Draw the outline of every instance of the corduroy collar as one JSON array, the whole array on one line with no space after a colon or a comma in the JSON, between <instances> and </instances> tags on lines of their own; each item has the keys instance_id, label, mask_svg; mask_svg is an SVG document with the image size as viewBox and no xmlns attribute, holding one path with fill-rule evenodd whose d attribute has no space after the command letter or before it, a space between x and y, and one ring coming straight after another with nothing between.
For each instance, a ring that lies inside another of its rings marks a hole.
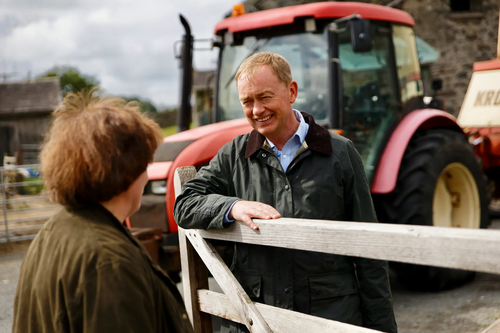
<instances>
[{"instance_id":1,"label":"corduroy collar","mask_svg":"<svg viewBox=\"0 0 500 333\"><path fill-rule=\"evenodd\" d=\"M110 225L124 232L125 227L123 225L112 213L99 203L89 203L76 206L68 206L67 209L70 212L77 215L85 215L90 213L95 217L90 219L94 220L92 221ZM95 218L96 214L98 217L98 219Z\"/></svg>"},{"instance_id":2,"label":"corduroy collar","mask_svg":"<svg viewBox=\"0 0 500 333\"><path fill-rule=\"evenodd\" d=\"M313 118L310 114L303 112L300 113L303 115L305 121L309 124L309 129L306 136L305 141L307 144L309 149L320 153L329 156L332 154L332 146L328 130L321 126L316 124ZM254 154L261 148L262 148L266 137L255 130L253 130L250 134L247 144L245 157L247 158Z\"/></svg>"}]
</instances>

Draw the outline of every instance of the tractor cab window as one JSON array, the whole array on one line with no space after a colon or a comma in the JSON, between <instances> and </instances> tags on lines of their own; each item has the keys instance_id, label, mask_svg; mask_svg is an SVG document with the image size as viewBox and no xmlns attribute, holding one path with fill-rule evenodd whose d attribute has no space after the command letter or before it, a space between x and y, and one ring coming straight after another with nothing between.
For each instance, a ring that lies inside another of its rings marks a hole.
<instances>
[{"instance_id":1,"label":"tractor cab window","mask_svg":"<svg viewBox=\"0 0 500 333\"><path fill-rule=\"evenodd\" d=\"M396 61L399 83L401 94L401 102L404 104L409 103L413 100L418 99L424 95L424 88L422 80L415 36L412 27L393 25L393 40L395 51Z\"/></svg>"},{"instance_id":2,"label":"tractor cab window","mask_svg":"<svg viewBox=\"0 0 500 333\"><path fill-rule=\"evenodd\" d=\"M245 37L241 45L225 45L222 51L219 86L219 102L218 119L222 121L244 117L235 82L235 75L241 63L252 54L259 52L271 52L281 54L290 64L293 78L298 84L298 96L293 106L296 110L307 112L313 115L316 121L321 124L327 122L327 83L328 67L327 62L328 52L326 33L321 34L305 33L301 33L278 36L270 36L263 38L252 36Z\"/></svg>"},{"instance_id":3,"label":"tractor cab window","mask_svg":"<svg viewBox=\"0 0 500 333\"><path fill-rule=\"evenodd\" d=\"M238 96L238 93L234 78L238 69L240 64L249 56L261 47L264 41L262 40L258 41L253 35L244 39L242 44L238 46L228 46L224 47L222 55L222 66L219 75L219 107L220 111L218 116L220 121L241 118L244 116Z\"/></svg>"},{"instance_id":4,"label":"tractor cab window","mask_svg":"<svg viewBox=\"0 0 500 333\"><path fill-rule=\"evenodd\" d=\"M392 78L395 78L391 40L391 36L387 27L382 27L378 22L371 22L371 34L373 42L373 48L370 52L355 53L352 48L349 29L344 33L340 34L339 56L342 69L343 89L343 124L344 136L350 139L354 144L362 158L367 176L370 182L373 178L375 168L391 126L396 118L398 106L397 82Z\"/></svg>"}]
</instances>

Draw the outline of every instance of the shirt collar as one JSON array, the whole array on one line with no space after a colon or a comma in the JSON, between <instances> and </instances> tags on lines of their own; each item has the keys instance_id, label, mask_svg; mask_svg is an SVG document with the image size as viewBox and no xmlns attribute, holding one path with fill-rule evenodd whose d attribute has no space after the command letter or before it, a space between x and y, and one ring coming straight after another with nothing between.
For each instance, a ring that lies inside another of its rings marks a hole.
<instances>
[{"instance_id":1,"label":"shirt collar","mask_svg":"<svg viewBox=\"0 0 500 333\"><path fill-rule=\"evenodd\" d=\"M303 117L305 121L309 126L308 132L304 141L307 143L309 149L328 156L332 155L332 149L331 136L328 130L321 126L316 124L312 116L308 113L302 112ZM249 135L245 152L245 158L249 157L261 149L266 140L264 136L253 129Z\"/></svg>"},{"instance_id":2,"label":"shirt collar","mask_svg":"<svg viewBox=\"0 0 500 333\"><path fill-rule=\"evenodd\" d=\"M294 113L296 117L300 124L299 123L299 127L295 135L299 137L300 141L300 145L301 144L305 141L306 136L308 132L309 126L305 121L304 118L300 112L296 110L294 110Z\"/></svg>"},{"instance_id":3,"label":"shirt collar","mask_svg":"<svg viewBox=\"0 0 500 333\"><path fill-rule=\"evenodd\" d=\"M295 138L298 138L300 145L303 143L307 134L309 126L305 121L301 113L298 111L294 109L293 112L295 117L299 123L299 126L297 130L290 140L295 140ZM276 145L266 138L266 140L271 148L275 151Z\"/></svg>"}]
</instances>

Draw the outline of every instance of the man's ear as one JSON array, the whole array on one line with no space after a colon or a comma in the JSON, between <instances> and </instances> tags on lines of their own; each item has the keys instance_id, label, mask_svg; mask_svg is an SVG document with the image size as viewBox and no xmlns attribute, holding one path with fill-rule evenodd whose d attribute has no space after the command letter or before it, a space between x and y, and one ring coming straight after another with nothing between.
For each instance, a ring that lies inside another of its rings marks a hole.
<instances>
[{"instance_id":1,"label":"man's ear","mask_svg":"<svg viewBox=\"0 0 500 333\"><path fill-rule=\"evenodd\" d=\"M298 86L297 82L292 80L289 85L290 99L290 104L293 104L295 101L297 97L298 93Z\"/></svg>"}]
</instances>

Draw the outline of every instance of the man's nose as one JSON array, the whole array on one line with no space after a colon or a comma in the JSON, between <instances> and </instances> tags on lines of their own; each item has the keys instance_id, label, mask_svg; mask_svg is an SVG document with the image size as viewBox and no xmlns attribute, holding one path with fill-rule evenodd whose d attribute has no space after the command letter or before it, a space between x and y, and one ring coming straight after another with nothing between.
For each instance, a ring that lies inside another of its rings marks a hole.
<instances>
[{"instance_id":1,"label":"man's nose","mask_svg":"<svg viewBox=\"0 0 500 333\"><path fill-rule=\"evenodd\" d=\"M257 116L261 114L265 111L265 109L263 105L264 104L259 101L258 100L254 102L253 109L253 113L256 117Z\"/></svg>"}]
</instances>

